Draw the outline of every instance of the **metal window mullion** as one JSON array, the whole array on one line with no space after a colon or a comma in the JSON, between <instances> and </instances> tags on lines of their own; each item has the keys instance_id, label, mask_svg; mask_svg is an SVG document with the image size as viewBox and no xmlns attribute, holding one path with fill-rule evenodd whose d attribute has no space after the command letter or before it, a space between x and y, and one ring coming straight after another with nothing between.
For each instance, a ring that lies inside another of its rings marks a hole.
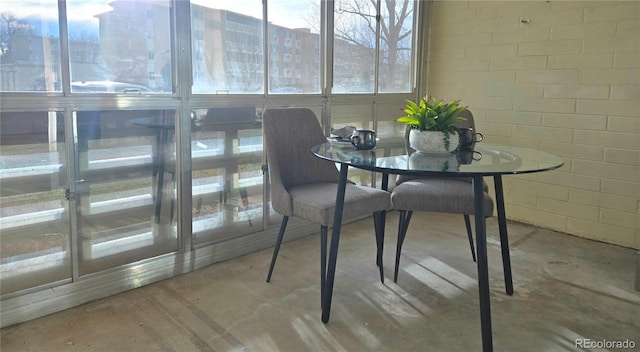
<instances>
[{"instance_id":1,"label":"metal window mullion","mask_svg":"<svg viewBox=\"0 0 640 352\"><path fill-rule=\"evenodd\" d=\"M70 92L71 73L70 72L70 57L68 37L68 28L66 0L58 1L59 32L60 41L59 39L60 51L61 75L61 88L64 96L68 96Z\"/></svg>"},{"instance_id":2,"label":"metal window mullion","mask_svg":"<svg viewBox=\"0 0 640 352\"><path fill-rule=\"evenodd\" d=\"M378 122L376 101L379 96L380 63L380 50L381 34L380 36L382 16L381 11L381 0L377 0L376 3L376 17L375 43L374 76L374 98L372 104L372 128L377 131L377 126ZM373 176L371 180L376 180Z\"/></svg>"},{"instance_id":3,"label":"metal window mullion","mask_svg":"<svg viewBox=\"0 0 640 352\"><path fill-rule=\"evenodd\" d=\"M74 283L79 279L79 244L77 202L75 197L76 191L76 181L77 177L76 168L76 142L77 138L73 114L73 109L66 107L63 111L64 128L66 155L66 184L67 194L72 195L66 200L69 213L69 244L71 272L71 278ZM61 72L61 88L64 96L70 95L70 58L68 36L68 28L66 0L58 1L59 37Z\"/></svg>"},{"instance_id":4,"label":"metal window mullion","mask_svg":"<svg viewBox=\"0 0 640 352\"><path fill-rule=\"evenodd\" d=\"M334 1L325 0L321 0L321 21L320 36L321 64L321 76L324 82L322 82L322 93L325 99L321 120L321 124L325 133L329 133L331 125L331 110L332 90L334 79L333 63L334 45L335 44L334 27L335 8Z\"/></svg>"},{"instance_id":5,"label":"metal window mullion","mask_svg":"<svg viewBox=\"0 0 640 352\"><path fill-rule=\"evenodd\" d=\"M78 175L76 166L78 161L76 144L77 138L75 124L75 120L73 117L74 111L70 108L65 108L63 112L65 131L65 143L67 158L65 167L67 175L66 179L68 192L72 195L67 201L67 205L69 213L70 253L70 261L72 277L72 281L76 282L79 278L79 245L78 222L77 200L76 196L77 192L76 183Z\"/></svg>"},{"instance_id":6,"label":"metal window mullion","mask_svg":"<svg viewBox=\"0 0 640 352\"><path fill-rule=\"evenodd\" d=\"M376 3L376 18L375 41L374 77L374 96L379 96L380 59L380 48L381 34L380 36L382 16L381 11L381 0L377 0Z\"/></svg>"},{"instance_id":7,"label":"metal window mullion","mask_svg":"<svg viewBox=\"0 0 640 352\"><path fill-rule=\"evenodd\" d=\"M413 3L413 15L412 32L416 34L413 37L412 45L411 70L411 76L412 81L411 92L415 94L417 91L417 82L419 82L419 74L420 70L418 65L421 55L419 55L420 49L421 38L423 37L422 32L418 26L420 22L419 19L422 18L422 5L420 1L414 0Z\"/></svg>"},{"instance_id":8,"label":"metal window mullion","mask_svg":"<svg viewBox=\"0 0 640 352\"><path fill-rule=\"evenodd\" d=\"M414 38L414 78L414 94L416 95L416 99L427 94L427 87L420 86L417 82L427 82L429 68L430 68L428 57L430 49L430 38L432 1L416 1L416 7L414 7L414 28L419 29L414 32L418 34ZM418 28L418 23L424 24Z\"/></svg>"},{"instance_id":9,"label":"metal window mullion","mask_svg":"<svg viewBox=\"0 0 640 352\"><path fill-rule=\"evenodd\" d=\"M191 155L191 117L188 97L192 94L191 26L190 5L188 1L173 0L171 19L172 37L172 73L174 89L173 93L177 95L180 101L176 116L177 117L175 133L176 157L176 207L178 235L178 244L179 252L189 253L193 250L192 211L192 180L190 176L192 172Z\"/></svg>"},{"instance_id":10,"label":"metal window mullion","mask_svg":"<svg viewBox=\"0 0 640 352\"><path fill-rule=\"evenodd\" d=\"M269 54L270 56L269 47L269 38L270 34L269 30L268 11L268 0L262 0L263 12L263 76L263 94L266 96L269 92L270 83L269 60Z\"/></svg>"},{"instance_id":11,"label":"metal window mullion","mask_svg":"<svg viewBox=\"0 0 640 352\"><path fill-rule=\"evenodd\" d=\"M269 90L270 83L269 60L270 51L269 44L269 39L270 35L268 21L268 13L267 4L268 0L262 0L263 8L263 63L264 67L263 72L263 100L262 104L263 110L268 106L266 97L267 97ZM266 148L264 148L264 130L262 127L262 138L263 142L262 155L262 178L263 182L262 195L263 206L262 207L263 214L262 221L262 230L269 228L270 214L270 209L269 205L270 195L270 183L267 162L267 157Z\"/></svg>"}]
</instances>

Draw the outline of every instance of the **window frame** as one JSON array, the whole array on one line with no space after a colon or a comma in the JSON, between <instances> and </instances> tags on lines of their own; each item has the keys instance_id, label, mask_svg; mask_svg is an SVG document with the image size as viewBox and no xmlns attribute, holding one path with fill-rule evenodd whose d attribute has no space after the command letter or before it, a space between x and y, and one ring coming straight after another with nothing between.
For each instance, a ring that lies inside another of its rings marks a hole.
<instances>
[{"instance_id":1,"label":"window frame","mask_svg":"<svg viewBox=\"0 0 640 352\"><path fill-rule=\"evenodd\" d=\"M426 75L426 69L417 64L425 60L417 60L426 51L422 38L426 38L428 29L416 30L413 41L411 92L381 93L377 90L378 82L375 78L374 93L358 94L337 94L331 92L334 45L333 36L334 2L327 0L320 1L321 30L318 50L320 91L312 94L270 94L267 90L270 48L267 41L271 35L279 35L269 31L268 21L263 21L264 31L263 59L264 67L264 91L256 94L193 94L191 87L192 79L191 14L190 1L172 0L171 21L171 91L164 94L81 93L71 91L71 84L66 1L60 0L58 6L61 61L61 91L32 92L0 91L0 111L54 110L63 112L66 126L69 171L66 176L67 187L73 193L77 176L73 171L77 161L73 156L74 137L72 131L72 115L75 110L175 110L177 115L175 136L177 148L176 152L178 212L178 251L161 257L116 268L110 272L125 278L133 266L146 265L150 272L157 271L138 283L142 285L166 277L161 265L184 268L188 271L219 261L264 248L264 234L276 234L277 227L266 218L259 231L241 235L229 240L229 244L209 244L197 247L192 238L192 219L191 178L192 166L190 141L192 136L190 116L193 109L215 106L236 106L249 105L261 108L272 106L313 106L325 131L328 136L333 123L332 110L337 107L347 115L351 112L362 114L362 107L366 107L370 126L376 129L384 123L389 125L392 118L387 112L403 105L405 99L415 99L418 91L417 82ZM72 289L91 291L91 286L110 273L96 273L93 278L80 277L77 270L77 248L73 259L74 273L71 282L50 283L49 287L66 284L74 285ZM35 287L29 290L11 295L7 298L20 298L10 304L28 307L30 294L41 291L44 287ZM413 25L415 30L421 16L427 14L428 2L412 0L414 8ZM264 173L264 211L268 212L268 173ZM123 291L131 288L122 278L114 287L115 291ZM46 312L26 309L23 314L32 317ZM267 2L276 0L263 0L263 15L268 19ZM81 296L88 300L96 298L95 293L85 293ZM63 309L70 306L59 303L54 309ZM225 250L222 254L215 251L216 245ZM399 133L392 134L388 138L401 137ZM266 157L263 152L262 161L266 165ZM11 319L2 322L11 323Z\"/></svg>"}]
</instances>

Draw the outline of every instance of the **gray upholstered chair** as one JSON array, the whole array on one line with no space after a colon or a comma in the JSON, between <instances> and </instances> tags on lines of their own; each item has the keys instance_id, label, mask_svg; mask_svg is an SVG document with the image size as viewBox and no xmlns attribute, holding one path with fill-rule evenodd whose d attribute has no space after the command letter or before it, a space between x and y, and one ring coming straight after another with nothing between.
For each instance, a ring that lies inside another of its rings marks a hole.
<instances>
[{"instance_id":1,"label":"gray upholstered chair","mask_svg":"<svg viewBox=\"0 0 640 352\"><path fill-rule=\"evenodd\" d=\"M264 144L266 151L271 189L271 200L273 209L284 216L274 250L266 282L270 281L289 217L296 216L320 224L321 244L321 292L324 292L324 283L326 275L326 259L328 226L333 224L333 219L339 174L335 164L316 157L309 151L313 146L326 142L326 137L313 111L306 108L267 108L263 114ZM381 280L383 280L382 261L383 217L385 211L391 208L390 193L379 189L360 186L347 182L343 215L344 219L354 218L373 213L378 252L377 257Z\"/></svg>"},{"instance_id":2,"label":"gray upholstered chair","mask_svg":"<svg viewBox=\"0 0 640 352\"><path fill-rule=\"evenodd\" d=\"M414 177L401 175L396 178L396 186L393 190L391 196L393 208L400 211L394 275L394 282L397 281L402 246L404 242L413 211L440 212L446 213L463 214L473 260L476 261L469 215L474 214L474 198L471 178ZM471 128L476 129L472 113L467 110L459 114L467 119L457 124L459 128ZM484 210L488 217L492 215L494 203L488 193L488 186L484 184ZM408 128L405 137L405 144L409 155L415 151L408 144Z\"/></svg>"}]
</instances>

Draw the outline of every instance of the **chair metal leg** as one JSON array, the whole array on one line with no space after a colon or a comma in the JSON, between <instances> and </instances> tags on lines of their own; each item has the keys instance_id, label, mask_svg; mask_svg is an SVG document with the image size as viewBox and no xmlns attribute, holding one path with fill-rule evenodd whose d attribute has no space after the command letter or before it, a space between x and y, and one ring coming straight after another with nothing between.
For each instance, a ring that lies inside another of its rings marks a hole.
<instances>
[{"instance_id":1,"label":"chair metal leg","mask_svg":"<svg viewBox=\"0 0 640 352\"><path fill-rule=\"evenodd\" d=\"M271 277L275 264L283 237L287 224L289 216L283 216L280 229L274 249L266 282L270 282Z\"/></svg>"},{"instance_id":2,"label":"chair metal leg","mask_svg":"<svg viewBox=\"0 0 640 352\"><path fill-rule=\"evenodd\" d=\"M384 239L384 219L386 216L386 211L378 211L373 214L375 234L376 238L377 249L376 262L379 269L381 283L384 283L383 255Z\"/></svg>"},{"instance_id":3,"label":"chair metal leg","mask_svg":"<svg viewBox=\"0 0 640 352\"><path fill-rule=\"evenodd\" d=\"M464 217L468 238L469 242L472 256L474 262L476 262L476 258L475 249L473 241L473 237L471 225L469 215L465 214L464 213Z\"/></svg>"},{"instance_id":4,"label":"chair metal leg","mask_svg":"<svg viewBox=\"0 0 640 352\"><path fill-rule=\"evenodd\" d=\"M402 246L406 235L413 211L400 210L398 230L398 234L397 243L395 263L394 276L394 282L397 282L397 278L398 274L400 259Z\"/></svg>"},{"instance_id":5,"label":"chair metal leg","mask_svg":"<svg viewBox=\"0 0 640 352\"><path fill-rule=\"evenodd\" d=\"M379 268L382 264L382 260L381 256L382 254L381 245L381 241L379 235L379 226L380 226L377 212L373 213L374 228L376 239L376 246L377 250L376 255L376 264ZM383 241L382 244L383 246Z\"/></svg>"},{"instance_id":6,"label":"chair metal leg","mask_svg":"<svg viewBox=\"0 0 640 352\"><path fill-rule=\"evenodd\" d=\"M327 248L328 226L321 226L320 238L321 240L321 293L324 291L326 277L327 263ZM322 309L323 302L322 297L322 293L321 296L321 307Z\"/></svg>"}]
</instances>

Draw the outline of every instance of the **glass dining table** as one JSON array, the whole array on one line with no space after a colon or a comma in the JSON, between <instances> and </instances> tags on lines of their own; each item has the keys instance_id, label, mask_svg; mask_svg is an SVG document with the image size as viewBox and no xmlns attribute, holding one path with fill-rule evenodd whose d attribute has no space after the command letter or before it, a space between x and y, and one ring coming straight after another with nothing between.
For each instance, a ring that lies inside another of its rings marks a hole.
<instances>
[{"instance_id":1,"label":"glass dining table","mask_svg":"<svg viewBox=\"0 0 640 352\"><path fill-rule=\"evenodd\" d=\"M485 212L483 208L484 177L492 177L494 182L499 231L506 293L512 296L513 288L503 189L502 176L548 171L561 167L565 163L560 157L538 150L511 146L476 143L473 149L461 150L445 154L427 154L420 152L398 155L388 155L380 147L369 150L357 150L348 143L328 142L312 147L311 152L317 157L339 164L340 176L336 197L336 203L325 283L325 288L322 294L322 321L326 324L329 320L342 218L345 189L349 166L382 174L382 188L387 190L389 174L400 175L449 177L465 177L471 179L474 197L474 212L476 236L476 249L481 328L483 352L493 351L487 249Z\"/></svg>"}]
</instances>

